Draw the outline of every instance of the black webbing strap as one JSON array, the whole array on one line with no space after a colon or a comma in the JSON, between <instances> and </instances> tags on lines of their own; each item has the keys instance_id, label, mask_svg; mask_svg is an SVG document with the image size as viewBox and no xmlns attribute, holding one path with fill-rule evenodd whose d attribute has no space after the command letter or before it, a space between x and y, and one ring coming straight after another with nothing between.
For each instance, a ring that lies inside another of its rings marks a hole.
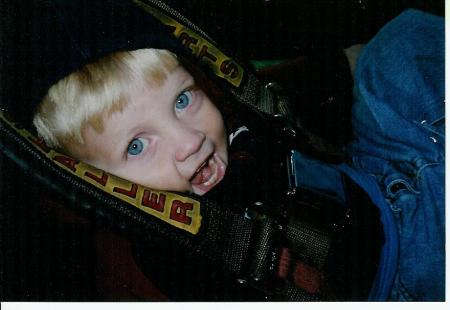
<instances>
[{"instance_id":1,"label":"black webbing strap","mask_svg":"<svg viewBox=\"0 0 450 310\"><path fill-rule=\"evenodd\" d=\"M239 214L233 213L227 208L218 205L214 202L201 197L195 197L201 205L201 227L196 235L170 225L163 221L144 212L132 205L90 184L83 179L68 172L46 156L31 140L36 139L31 134L26 137L19 134L17 130L25 130L16 128L4 118L0 117L0 153L2 157L8 158L17 164L27 173L64 195L74 200L71 207L78 211L85 211L89 209L98 216L103 216L108 223L126 232L135 232L140 236L148 236L157 235L171 240L191 253L195 253L219 264L225 264L229 270L237 275L242 272L243 268L247 262L250 244L258 233L254 222ZM146 237L142 237L145 242Z\"/></svg>"},{"instance_id":2,"label":"black webbing strap","mask_svg":"<svg viewBox=\"0 0 450 310\"><path fill-rule=\"evenodd\" d=\"M170 225L175 221L168 222L152 216L136 206L137 200L144 189L137 185L126 182L118 182L124 186L105 192L99 184L103 185L115 178L108 174L62 154L55 155L65 167L57 164L47 154L52 151L40 140L28 133L21 135L25 130L0 117L0 148L2 155L12 160L30 174L74 201L72 208L89 210L113 225L125 230L130 229L140 236L144 230L150 235L159 235L174 241L178 245L218 263L223 264L235 275L247 274L247 270L257 269L257 274L262 274L264 269L256 263L248 263L250 255L267 255L266 251L250 249L250 244L258 241L261 228L259 223L245 217L204 198L192 197L147 189L145 202L150 205L164 207L162 196L167 200L181 202L181 205L195 201L201 206L201 224L191 229L190 224L182 223L177 226ZM253 107L258 101L260 86L255 76L245 74L243 67L233 61L214 46L206 36L202 42L200 37L205 35L172 9L155 5L162 11L155 15L164 23L174 23L172 27L179 27L187 35L198 35L199 42L198 49L204 47L216 52L216 61L210 64L216 74L237 87L231 88L237 98ZM233 72L224 72L220 70L223 63L235 65L239 74L235 77ZM83 166L85 176L91 178L90 182L67 170L75 170L79 166ZM174 215L183 218L187 209L178 208ZM137 5L162 3L158 1L134 1ZM200 50L193 49L194 54ZM155 14L155 10L147 12ZM183 22L176 22L177 18ZM132 199L135 203L130 203Z\"/></svg>"},{"instance_id":3,"label":"black webbing strap","mask_svg":"<svg viewBox=\"0 0 450 310\"><path fill-rule=\"evenodd\" d=\"M254 73L242 63L230 55L226 55L206 33L188 19L173 8L158 0L129 0L159 20L173 30L173 35L195 55L199 60L207 65L215 76L220 80L225 81L230 91L238 101L258 111L270 114L274 114L278 112L274 110L272 102L268 102L260 96L266 90Z\"/></svg>"},{"instance_id":4,"label":"black webbing strap","mask_svg":"<svg viewBox=\"0 0 450 310\"><path fill-rule=\"evenodd\" d=\"M141 210L135 206L94 186L78 176L70 173L46 156L32 140L36 138L19 134L12 124L0 116L0 155L13 161L25 171L73 201L71 207L77 211L89 211L101 216L111 225L127 233L131 232L134 242L150 242L156 236L163 240L169 240L176 247L182 248L192 256L208 260L211 264L226 269L242 288L252 288L262 293L265 298L271 300L317 300L364 299L365 291L351 285L356 277L355 286L365 281L364 286L370 288L372 275L361 274L367 270L375 271L382 233L377 220L376 208L371 208L364 193L348 180L348 186L354 196L348 207L342 208L307 191L298 191L291 205L284 204L285 212L279 207L283 205L282 200L269 201L266 209L257 210L256 205L248 206L245 215L203 197L178 196L197 200L201 207L201 224L196 234L174 226ZM280 212L281 216L274 215L273 210ZM355 261L355 255L362 258ZM371 232L379 231L378 235Z\"/></svg>"},{"instance_id":5,"label":"black webbing strap","mask_svg":"<svg viewBox=\"0 0 450 310\"><path fill-rule=\"evenodd\" d=\"M300 217L291 218L285 223L274 217L268 217L264 212L256 216L247 216L205 198L148 190L147 203L159 205L163 196L175 203L171 206L178 206L172 215L184 222L174 227L172 218L168 221L158 218L129 202L131 197L136 200L136 192L146 190L135 184L124 182L128 187L120 192L114 192L115 196L58 165L41 150L46 147L31 135L20 135L20 129L0 117L0 153L22 167L26 171L61 193L69 195L73 202L72 207L76 209L88 209L104 218L112 225L126 231L134 232L133 240L151 242L153 235L169 240L193 255L205 258L215 264L223 266L234 275L238 283L255 288L271 299L308 300L329 299L326 275L326 266L330 260L330 249L332 234L324 234L316 227L311 226ZM221 64L232 60L218 50L215 62L210 64L226 81L240 88L229 88L240 102L264 112L277 113L284 110L284 106L274 110L272 104L279 99L262 100L261 93L265 92L255 76L247 72L236 63L239 74L234 77L232 73L226 74L220 71ZM201 223L191 229L186 213L185 204L198 206L201 214ZM97 170L94 177L98 184L114 177ZM181 23L171 24L176 29L181 29L178 34L195 35ZM201 52L203 47L214 49L214 44L206 39L204 45L198 46L193 52ZM280 209L279 201L275 200L266 208ZM171 23L175 20L157 13L163 22ZM160 2L147 0L148 1L132 1L139 5ZM76 163L73 159L62 156L69 163ZM169 16L176 17L175 10ZM283 274L283 268L288 269Z\"/></svg>"}]
</instances>

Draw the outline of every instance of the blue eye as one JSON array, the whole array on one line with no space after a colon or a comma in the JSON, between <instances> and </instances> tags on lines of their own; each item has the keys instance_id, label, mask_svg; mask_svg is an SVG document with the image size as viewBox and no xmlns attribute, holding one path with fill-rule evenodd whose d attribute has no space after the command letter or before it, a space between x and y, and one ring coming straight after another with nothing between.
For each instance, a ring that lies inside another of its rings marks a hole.
<instances>
[{"instance_id":1,"label":"blue eye","mask_svg":"<svg viewBox=\"0 0 450 310\"><path fill-rule=\"evenodd\" d=\"M192 99L192 95L191 91L183 91L178 97L176 101L175 106L176 110L182 110L189 106L189 104L191 104Z\"/></svg>"},{"instance_id":2,"label":"blue eye","mask_svg":"<svg viewBox=\"0 0 450 310\"><path fill-rule=\"evenodd\" d=\"M138 155L144 150L148 143L148 141L142 138L136 138L132 140L128 146L127 153L134 156Z\"/></svg>"}]
</instances>

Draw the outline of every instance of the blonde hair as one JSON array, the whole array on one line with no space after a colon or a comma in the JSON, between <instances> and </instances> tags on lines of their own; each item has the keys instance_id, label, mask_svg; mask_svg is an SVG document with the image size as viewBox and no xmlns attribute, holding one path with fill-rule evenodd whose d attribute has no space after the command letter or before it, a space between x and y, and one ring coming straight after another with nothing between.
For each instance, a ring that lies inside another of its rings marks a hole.
<instances>
[{"instance_id":1,"label":"blonde hair","mask_svg":"<svg viewBox=\"0 0 450 310\"><path fill-rule=\"evenodd\" d=\"M122 110L127 103L127 98L131 92L144 82L148 83L153 86L161 86L170 72L178 66L178 62L175 56L166 50L148 49L142 49L128 52L119 52L111 54L91 64L87 64L79 70L62 79L52 86L40 104L34 117L33 123L38 133L50 147L63 148L71 143L83 144L82 127L88 124L101 133L103 129L102 118L104 114Z\"/></svg>"}]
</instances>

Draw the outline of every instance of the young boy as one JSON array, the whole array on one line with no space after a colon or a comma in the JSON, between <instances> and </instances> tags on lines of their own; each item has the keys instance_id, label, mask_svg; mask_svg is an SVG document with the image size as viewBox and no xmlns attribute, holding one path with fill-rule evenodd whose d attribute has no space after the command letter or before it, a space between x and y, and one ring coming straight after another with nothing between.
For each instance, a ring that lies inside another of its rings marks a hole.
<instances>
[{"instance_id":1,"label":"young boy","mask_svg":"<svg viewBox=\"0 0 450 310\"><path fill-rule=\"evenodd\" d=\"M41 104L34 119L34 123L39 133L50 146L60 148L70 155L123 178L154 189L191 192L201 195L207 192L220 182L224 176L227 165L227 142L224 124L220 112L203 91L197 87L193 78L178 62L175 56L169 52L162 50L143 49L134 51L115 53L87 66L65 78L50 88L48 94Z\"/></svg>"},{"instance_id":2,"label":"young boy","mask_svg":"<svg viewBox=\"0 0 450 310\"><path fill-rule=\"evenodd\" d=\"M383 222L387 240L399 231L399 263L395 270L379 270L378 279L392 275L394 282L388 281L389 298L396 300L440 300L444 299L443 168L443 123L442 26L436 17L410 10L385 27L367 46L362 53L355 72L355 99L354 108L355 140L346 148L353 164L337 167L366 190L385 218L392 220ZM128 52L113 53L91 62L53 85L35 115L34 123L39 133L51 146L60 148L73 156L126 179L156 189L191 192L202 195L216 187L224 177L230 161L227 150L228 140L232 143L236 137L249 129L242 126L227 139L224 121L219 110L202 90L196 86L193 78L178 62L172 53L158 49L135 49ZM396 243L392 250L397 254ZM420 41L420 50L416 45Z\"/></svg>"}]
</instances>

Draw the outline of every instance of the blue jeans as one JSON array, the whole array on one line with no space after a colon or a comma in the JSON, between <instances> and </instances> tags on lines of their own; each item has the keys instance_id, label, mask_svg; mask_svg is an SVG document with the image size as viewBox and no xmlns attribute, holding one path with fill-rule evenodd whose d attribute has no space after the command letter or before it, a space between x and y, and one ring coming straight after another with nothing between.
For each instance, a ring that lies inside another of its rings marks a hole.
<instances>
[{"instance_id":1,"label":"blue jeans","mask_svg":"<svg viewBox=\"0 0 450 310\"><path fill-rule=\"evenodd\" d=\"M445 300L445 206L444 197L445 167L444 48L444 23L442 18L414 10L408 10L386 25L363 50L358 61L355 73L353 120L355 139L348 149L353 161L352 168L358 171L367 173L375 180L382 192L394 219L398 235L398 261L389 299L394 300Z\"/></svg>"}]
</instances>

